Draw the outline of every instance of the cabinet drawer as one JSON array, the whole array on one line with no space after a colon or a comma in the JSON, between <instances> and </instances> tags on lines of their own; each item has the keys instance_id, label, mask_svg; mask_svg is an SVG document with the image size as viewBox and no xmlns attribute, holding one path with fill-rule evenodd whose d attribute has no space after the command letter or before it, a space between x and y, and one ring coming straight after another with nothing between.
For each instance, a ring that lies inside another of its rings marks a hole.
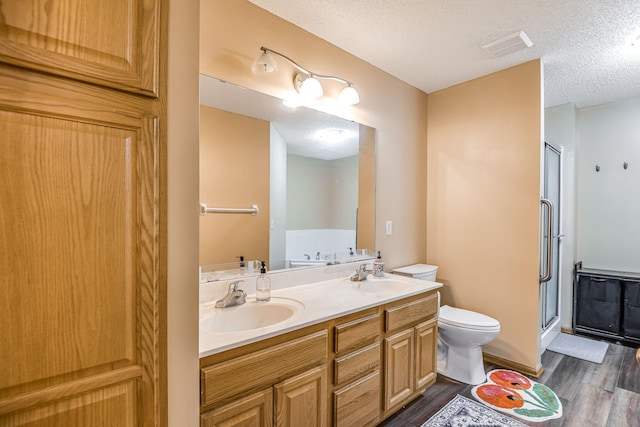
<instances>
[{"instance_id":1,"label":"cabinet drawer","mask_svg":"<svg viewBox=\"0 0 640 427\"><path fill-rule=\"evenodd\" d=\"M334 424L336 427L345 426L345 427L374 425L378 419L380 410L380 373L378 369L376 371L356 382L338 391L334 392Z\"/></svg>"},{"instance_id":2,"label":"cabinet drawer","mask_svg":"<svg viewBox=\"0 0 640 427\"><path fill-rule=\"evenodd\" d=\"M385 309L385 331L387 332L400 329L405 328L423 320L429 319L437 313L437 307L438 303L437 296L435 293L427 297L398 306Z\"/></svg>"},{"instance_id":3,"label":"cabinet drawer","mask_svg":"<svg viewBox=\"0 0 640 427\"><path fill-rule=\"evenodd\" d=\"M264 388L274 384L281 379L295 374L305 369L319 365L326 362L328 343L327 331L323 330L279 345L239 357L214 365L201 368L202 393L201 402L203 406L209 405L221 400L229 398L248 390Z\"/></svg>"},{"instance_id":4,"label":"cabinet drawer","mask_svg":"<svg viewBox=\"0 0 640 427\"><path fill-rule=\"evenodd\" d=\"M376 343L342 357L334 360L334 385L340 386L355 379L372 370L378 367L380 363L380 345L378 341Z\"/></svg>"},{"instance_id":5,"label":"cabinet drawer","mask_svg":"<svg viewBox=\"0 0 640 427\"><path fill-rule=\"evenodd\" d=\"M380 333L380 314L374 314L369 316L355 320L350 322L335 326L334 331L334 343L335 353L340 353L347 350L364 346L377 339Z\"/></svg>"}]
</instances>

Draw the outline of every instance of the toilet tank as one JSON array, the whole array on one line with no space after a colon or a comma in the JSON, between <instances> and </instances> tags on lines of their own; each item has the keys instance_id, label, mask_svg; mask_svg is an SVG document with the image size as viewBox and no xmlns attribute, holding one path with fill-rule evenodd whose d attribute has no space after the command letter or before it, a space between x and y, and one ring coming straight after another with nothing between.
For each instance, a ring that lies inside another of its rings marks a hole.
<instances>
[{"instance_id":1,"label":"toilet tank","mask_svg":"<svg viewBox=\"0 0 640 427\"><path fill-rule=\"evenodd\" d=\"M425 264L416 264L398 268L393 270L393 273L418 279L430 281L436 281L438 266L431 265Z\"/></svg>"}]
</instances>

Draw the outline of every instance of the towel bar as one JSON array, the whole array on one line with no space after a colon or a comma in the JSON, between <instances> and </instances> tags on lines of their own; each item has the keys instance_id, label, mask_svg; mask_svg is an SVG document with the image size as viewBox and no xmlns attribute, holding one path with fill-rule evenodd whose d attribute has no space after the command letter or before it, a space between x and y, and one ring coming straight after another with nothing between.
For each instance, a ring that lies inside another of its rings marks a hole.
<instances>
[{"instance_id":1,"label":"towel bar","mask_svg":"<svg viewBox=\"0 0 640 427\"><path fill-rule=\"evenodd\" d=\"M231 213L246 214L250 214L254 216L258 214L259 210L258 206L254 204L251 208L209 208L206 203L200 203L200 215L204 216L204 215L212 213Z\"/></svg>"}]
</instances>

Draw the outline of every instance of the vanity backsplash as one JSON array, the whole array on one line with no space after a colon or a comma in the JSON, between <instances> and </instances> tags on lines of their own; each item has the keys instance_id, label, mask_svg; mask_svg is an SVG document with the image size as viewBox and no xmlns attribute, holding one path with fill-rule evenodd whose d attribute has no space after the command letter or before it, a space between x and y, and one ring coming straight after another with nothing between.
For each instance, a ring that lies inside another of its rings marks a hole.
<instances>
[{"instance_id":1,"label":"vanity backsplash","mask_svg":"<svg viewBox=\"0 0 640 427\"><path fill-rule=\"evenodd\" d=\"M367 263L367 269L372 269L373 257L340 264L309 268L304 268L272 271L268 273L271 280L271 286L272 290L280 289L344 277L351 276L360 264ZM200 303L212 302L224 296L227 292L231 282L239 280L244 281L238 286L248 294L255 294L256 280L259 276L259 268L255 269L247 266L254 261L247 261L245 266L246 270L242 272L238 270L236 275L229 274L223 278L212 281L205 281L209 273L201 272L199 299Z\"/></svg>"}]
</instances>

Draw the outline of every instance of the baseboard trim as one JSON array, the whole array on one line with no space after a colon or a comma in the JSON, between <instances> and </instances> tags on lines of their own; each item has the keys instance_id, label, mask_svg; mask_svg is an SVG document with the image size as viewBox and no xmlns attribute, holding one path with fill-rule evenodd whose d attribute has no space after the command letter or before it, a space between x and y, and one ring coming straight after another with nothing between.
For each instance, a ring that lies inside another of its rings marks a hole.
<instances>
[{"instance_id":1,"label":"baseboard trim","mask_svg":"<svg viewBox=\"0 0 640 427\"><path fill-rule=\"evenodd\" d=\"M499 366L503 368L511 369L517 371L521 373L535 378L539 378L543 373L544 369L541 365L539 369L534 369L516 362L485 353L483 353L483 358L485 362Z\"/></svg>"},{"instance_id":2,"label":"baseboard trim","mask_svg":"<svg viewBox=\"0 0 640 427\"><path fill-rule=\"evenodd\" d=\"M574 333L574 332L572 328L569 328L561 327L561 333L564 333L573 335Z\"/></svg>"}]
</instances>

